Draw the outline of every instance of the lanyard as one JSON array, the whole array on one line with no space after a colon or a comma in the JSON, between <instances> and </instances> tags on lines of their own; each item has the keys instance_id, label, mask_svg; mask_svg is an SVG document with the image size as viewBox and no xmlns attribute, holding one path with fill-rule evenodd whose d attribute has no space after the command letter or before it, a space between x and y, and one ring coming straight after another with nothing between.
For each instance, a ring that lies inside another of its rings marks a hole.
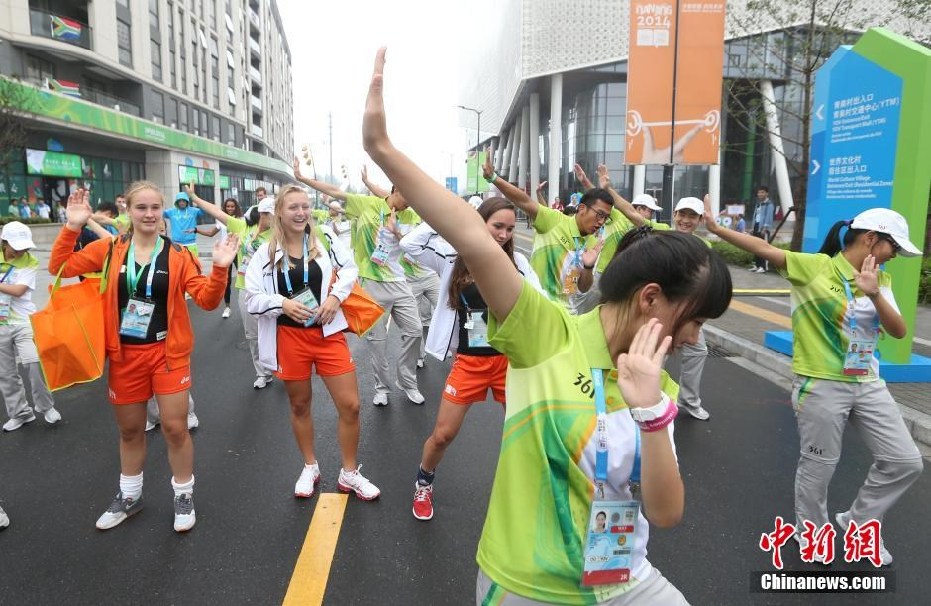
<instances>
[{"instance_id":1,"label":"lanyard","mask_svg":"<svg viewBox=\"0 0 931 606\"><path fill-rule=\"evenodd\" d=\"M9 268L0 280L0 283L5 283L7 279L13 271L14 267L11 263L9 267ZM5 264L7 263L2 263Z\"/></svg>"},{"instance_id":2,"label":"lanyard","mask_svg":"<svg viewBox=\"0 0 931 606\"><path fill-rule=\"evenodd\" d=\"M308 249L308 238L306 233L303 240L303 280L304 286L307 286L309 281L309 263L307 247ZM289 274L289 270L284 270L284 277L289 296L293 295L293 290Z\"/></svg>"},{"instance_id":3,"label":"lanyard","mask_svg":"<svg viewBox=\"0 0 931 606\"><path fill-rule=\"evenodd\" d=\"M249 256L255 253L260 245L261 244L256 242L260 235L258 226L254 226L248 234L247 238L242 241L243 255ZM251 254L249 251L251 248Z\"/></svg>"},{"instance_id":4,"label":"lanyard","mask_svg":"<svg viewBox=\"0 0 931 606\"><path fill-rule=\"evenodd\" d=\"M582 252L584 248L584 243L582 239L583 238L573 237L574 242L575 246L575 256L574 263L581 265L581 258Z\"/></svg>"},{"instance_id":5,"label":"lanyard","mask_svg":"<svg viewBox=\"0 0 931 606\"><path fill-rule=\"evenodd\" d=\"M857 329L857 322L854 310L854 299L848 280L842 279L848 302L848 314L851 333L855 333ZM877 334L880 330L880 322L878 314L877 312L874 316L874 324L873 329Z\"/></svg>"},{"instance_id":6,"label":"lanyard","mask_svg":"<svg viewBox=\"0 0 931 606\"><path fill-rule=\"evenodd\" d=\"M607 481L608 451L607 416L605 394L602 368L591 368L592 373L596 411L596 429L597 435L595 477L599 498L604 498L604 486ZM639 431L635 432L636 439L635 456L630 479L630 483L640 483L640 440Z\"/></svg>"},{"instance_id":7,"label":"lanyard","mask_svg":"<svg viewBox=\"0 0 931 606\"><path fill-rule=\"evenodd\" d=\"M127 258L126 269L128 293L130 297L136 295L136 290L141 273L137 275L135 267L136 266L135 253L135 245L131 242ZM163 247L163 241L159 238L152 252L148 267L146 286L146 299L152 299L152 287L154 275L154 267L156 259Z\"/></svg>"}]
</instances>

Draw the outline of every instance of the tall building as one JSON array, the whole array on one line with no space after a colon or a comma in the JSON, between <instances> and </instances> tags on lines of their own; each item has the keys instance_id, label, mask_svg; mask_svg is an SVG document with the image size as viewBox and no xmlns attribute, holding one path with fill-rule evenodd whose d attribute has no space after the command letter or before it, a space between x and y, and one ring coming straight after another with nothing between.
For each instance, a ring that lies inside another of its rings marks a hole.
<instances>
[{"instance_id":1,"label":"tall building","mask_svg":"<svg viewBox=\"0 0 931 606\"><path fill-rule=\"evenodd\" d=\"M725 92L722 96L722 155L720 167L676 166L671 180L664 183L662 166L633 167L625 164L629 6L628 0L476 0L475 14L495 14L471 35L460 69L460 103L482 112L483 146L492 142L496 148L495 166L498 173L532 192L540 181L548 181L549 200L580 190L572 171L577 161L592 175L597 164L605 163L618 190L629 195L645 191L659 198L702 197L716 181L722 202L750 202L757 185L768 185L774 198L786 208L807 171L801 164L798 144L802 137L800 80L789 76L787 66L804 59L796 42L808 26L809 2L804 2L791 23L791 3L772 2L774 14L751 13L743 0L728 0L724 60ZM928 34L920 15L904 15L895 0L854 0L848 8L844 3L820 2L827 18L831 8L838 4L846 20L827 29L816 23L819 34L826 31L823 59L841 44L853 43L868 26L882 25L904 35ZM785 154L772 151L773 136L746 114L761 111L763 90L769 90L779 118L778 127ZM475 117L463 112L463 126L471 128ZM668 220L671 209L668 201L661 217Z\"/></svg>"},{"instance_id":2,"label":"tall building","mask_svg":"<svg viewBox=\"0 0 931 606\"><path fill-rule=\"evenodd\" d=\"M24 149L15 152L6 175L0 174L0 212L6 213L9 199L24 196L53 203L66 199L70 186L90 185L93 202L111 199L133 180L146 178L160 185L168 196L180 190L182 183L195 182L199 196L214 201L233 195L245 206L252 202L253 190L262 184L270 192L289 176L293 148L293 104L290 53L275 0L0 0L0 74L13 79L5 84L21 91L12 97L22 105L29 135Z\"/></svg>"}]
</instances>

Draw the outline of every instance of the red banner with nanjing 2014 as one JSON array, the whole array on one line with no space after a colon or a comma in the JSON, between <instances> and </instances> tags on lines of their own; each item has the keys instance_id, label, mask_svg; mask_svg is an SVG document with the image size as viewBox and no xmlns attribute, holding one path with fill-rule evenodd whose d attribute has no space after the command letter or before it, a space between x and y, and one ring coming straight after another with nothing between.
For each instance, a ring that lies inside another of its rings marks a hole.
<instances>
[{"instance_id":1,"label":"red banner with nanjing 2014","mask_svg":"<svg viewBox=\"0 0 931 606\"><path fill-rule=\"evenodd\" d=\"M725 1L701 2L686 0L630 0L630 35L628 69L625 164L717 164L721 130L721 105L723 70Z\"/></svg>"}]
</instances>

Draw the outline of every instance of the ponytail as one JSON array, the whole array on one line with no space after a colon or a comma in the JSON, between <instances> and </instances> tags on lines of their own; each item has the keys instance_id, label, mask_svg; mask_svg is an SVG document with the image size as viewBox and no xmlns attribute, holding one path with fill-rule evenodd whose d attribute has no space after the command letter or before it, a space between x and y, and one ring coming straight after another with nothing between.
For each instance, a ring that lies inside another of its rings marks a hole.
<instances>
[{"instance_id":1,"label":"ponytail","mask_svg":"<svg viewBox=\"0 0 931 606\"><path fill-rule=\"evenodd\" d=\"M843 220L835 223L826 235L821 247L818 252L833 257L851 244L858 235L866 232L866 230L850 228L852 220ZM840 237L841 231L844 227L848 228L843 238Z\"/></svg>"}]
</instances>

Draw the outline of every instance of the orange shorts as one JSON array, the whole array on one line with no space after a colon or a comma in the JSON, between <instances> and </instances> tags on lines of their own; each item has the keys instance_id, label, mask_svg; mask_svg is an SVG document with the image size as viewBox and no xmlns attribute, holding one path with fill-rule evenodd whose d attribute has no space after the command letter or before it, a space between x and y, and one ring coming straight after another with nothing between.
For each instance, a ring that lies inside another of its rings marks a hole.
<instances>
[{"instance_id":1,"label":"orange shorts","mask_svg":"<svg viewBox=\"0 0 931 606\"><path fill-rule=\"evenodd\" d=\"M319 376L335 376L355 371L355 366L344 334L340 332L324 338L321 327L301 328L280 325L277 329L277 357L279 368L275 375L285 381L300 381L310 379L314 365Z\"/></svg>"},{"instance_id":2,"label":"orange shorts","mask_svg":"<svg viewBox=\"0 0 931 606\"><path fill-rule=\"evenodd\" d=\"M165 354L165 340L157 343L142 345L121 345L123 358L120 362L111 361L108 374L109 400L112 404L119 405L145 402L155 395L164 395L182 392L191 388L192 383L189 361L169 369Z\"/></svg>"},{"instance_id":3,"label":"orange shorts","mask_svg":"<svg viewBox=\"0 0 931 606\"><path fill-rule=\"evenodd\" d=\"M487 389L491 389L495 401L505 405L505 385L508 362L507 357L503 355L481 356L466 355L457 353L444 389L443 398L455 404L466 405L476 402L485 402L487 395Z\"/></svg>"}]
</instances>

